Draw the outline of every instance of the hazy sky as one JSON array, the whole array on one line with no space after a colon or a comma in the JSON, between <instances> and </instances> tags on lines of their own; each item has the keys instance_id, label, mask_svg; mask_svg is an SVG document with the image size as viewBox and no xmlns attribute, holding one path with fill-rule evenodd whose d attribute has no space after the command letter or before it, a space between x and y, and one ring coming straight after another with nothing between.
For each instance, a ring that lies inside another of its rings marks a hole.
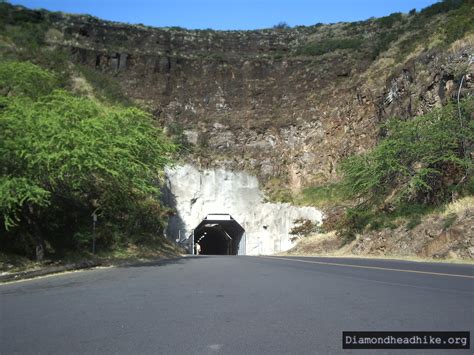
<instances>
[{"instance_id":1,"label":"hazy sky","mask_svg":"<svg viewBox=\"0 0 474 355\"><path fill-rule=\"evenodd\" d=\"M313 25L320 22L329 23L344 21L355 21L375 17L385 16L395 12L407 12L414 8L418 10L438 1L435 0L9 0L13 4L20 4L30 8L39 8L70 13L90 14L99 18L122 22L162 27L167 26L178 26L190 29L251 29L268 28L280 22L285 22L291 26L302 25Z\"/></svg>"}]
</instances>

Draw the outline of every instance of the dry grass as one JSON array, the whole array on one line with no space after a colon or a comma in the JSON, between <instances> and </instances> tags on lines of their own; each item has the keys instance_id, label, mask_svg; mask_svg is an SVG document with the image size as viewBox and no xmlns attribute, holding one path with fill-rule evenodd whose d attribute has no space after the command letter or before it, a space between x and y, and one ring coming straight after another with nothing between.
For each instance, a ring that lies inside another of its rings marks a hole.
<instances>
[{"instance_id":1,"label":"dry grass","mask_svg":"<svg viewBox=\"0 0 474 355\"><path fill-rule=\"evenodd\" d=\"M72 90L76 93L87 96L87 97L92 99L95 98L94 92L94 88L92 86L82 75L78 73L74 73L71 78L72 84Z\"/></svg>"},{"instance_id":2,"label":"dry grass","mask_svg":"<svg viewBox=\"0 0 474 355\"><path fill-rule=\"evenodd\" d=\"M467 47L471 47L474 46L474 33L467 35L461 39L458 40L454 42L450 45L449 51L453 54L457 53Z\"/></svg>"},{"instance_id":3,"label":"dry grass","mask_svg":"<svg viewBox=\"0 0 474 355\"><path fill-rule=\"evenodd\" d=\"M341 247L339 238L335 235L334 231L326 234L318 234L301 239L295 247L289 251L277 254L280 256L317 257L373 259L388 260L401 260L417 262L455 263L464 264L474 264L474 259L466 259L448 258L444 259L440 258L425 257L414 255L405 255L392 253L385 255L369 255L365 254L361 255L352 253L351 250L356 241L354 241Z\"/></svg>"},{"instance_id":4,"label":"dry grass","mask_svg":"<svg viewBox=\"0 0 474 355\"><path fill-rule=\"evenodd\" d=\"M309 256L317 254L318 255L333 255L341 246L341 242L334 232L330 232L328 233L311 235L311 236L301 238L298 242L296 246L288 251L283 253L279 253L278 255L288 255Z\"/></svg>"},{"instance_id":5,"label":"dry grass","mask_svg":"<svg viewBox=\"0 0 474 355\"><path fill-rule=\"evenodd\" d=\"M61 44L64 39L64 33L54 28L49 28L45 35L45 39L47 43L54 44Z\"/></svg>"},{"instance_id":6,"label":"dry grass","mask_svg":"<svg viewBox=\"0 0 474 355\"><path fill-rule=\"evenodd\" d=\"M465 215L466 214L470 212L473 213L474 211L474 196L469 196L458 200L449 204L442 213L443 217L451 214L455 214L459 216Z\"/></svg>"},{"instance_id":7,"label":"dry grass","mask_svg":"<svg viewBox=\"0 0 474 355\"><path fill-rule=\"evenodd\" d=\"M314 235L301 239L294 248L279 255L340 257L361 258L390 259L425 262L465 263L474 264L471 248L473 241L473 234L472 221L474 213L474 196L468 196L447 205L443 211L438 210L424 216L420 224L413 231L405 229L401 224L397 229L374 231L368 232L360 235L352 242L342 246L339 238L334 232Z\"/></svg>"}]
</instances>

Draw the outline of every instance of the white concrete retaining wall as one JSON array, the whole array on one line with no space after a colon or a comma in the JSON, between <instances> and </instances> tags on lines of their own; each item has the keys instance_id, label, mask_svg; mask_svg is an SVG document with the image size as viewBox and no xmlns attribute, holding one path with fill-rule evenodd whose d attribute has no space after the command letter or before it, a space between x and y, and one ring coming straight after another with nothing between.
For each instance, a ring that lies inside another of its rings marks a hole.
<instances>
[{"instance_id":1,"label":"white concrete retaining wall","mask_svg":"<svg viewBox=\"0 0 474 355\"><path fill-rule=\"evenodd\" d=\"M259 188L258 181L255 177L242 172L234 172L221 169L200 171L190 165L185 165L166 169L167 184L177 211L177 215L171 218L167 233L169 237L173 239L178 237L178 230L181 230L181 235L189 236L206 215L214 213L229 213L246 231L246 255L272 254L290 249L293 245L290 239L289 231L293 226L293 221L298 218L310 219L315 222L321 222L323 213L312 207L298 207L285 203L263 203L263 195Z\"/></svg>"}]
</instances>

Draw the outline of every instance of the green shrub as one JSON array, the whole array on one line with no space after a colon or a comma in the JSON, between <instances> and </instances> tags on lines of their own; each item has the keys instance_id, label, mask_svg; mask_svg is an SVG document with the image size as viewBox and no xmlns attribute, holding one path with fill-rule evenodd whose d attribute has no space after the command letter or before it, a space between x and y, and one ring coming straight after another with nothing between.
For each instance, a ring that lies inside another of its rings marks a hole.
<instances>
[{"instance_id":1,"label":"green shrub","mask_svg":"<svg viewBox=\"0 0 474 355\"><path fill-rule=\"evenodd\" d=\"M287 23L282 21L283 22L280 22L273 26L273 29L277 29L280 30L285 29L289 29L290 27Z\"/></svg>"},{"instance_id":2,"label":"green shrub","mask_svg":"<svg viewBox=\"0 0 474 355\"><path fill-rule=\"evenodd\" d=\"M44 36L48 27L44 15L43 11L34 11L15 7L7 3L0 3L0 33L9 38L16 44L18 52L19 51L29 52L33 54L44 44Z\"/></svg>"},{"instance_id":3,"label":"green shrub","mask_svg":"<svg viewBox=\"0 0 474 355\"><path fill-rule=\"evenodd\" d=\"M358 38L335 38L333 39L326 39L318 42L314 42L308 43L298 49L297 54L304 55L312 56L316 56L340 49L358 49L363 43L362 39Z\"/></svg>"},{"instance_id":4,"label":"green shrub","mask_svg":"<svg viewBox=\"0 0 474 355\"><path fill-rule=\"evenodd\" d=\"M373 216L372 211L364 205L360 205L355 207L347 209L345 215L341 219L337 225L336 228L338 236L342 239L343 243L348 243L355 239L357 234L362 232L370 223Z\"/></svg>"},{"instance_id":5,"label":"green shrub","mask_svg":"<svg viewBox=\"0 0 474 355\"><path fill-rule=\"evenodd\" d=\"M445 41L448 45L458 39L462 38L466 33L474 31L474 22L472 14L474 10L474 5L466 3L455 11L453 11L449 14L446 22L444 28Z\"/></svg>"},{"instance_id":6,"label":"green shrub","mask_svg":"<svg viewBox=\"0 0 474 355\"><path fill-rule=\"evenodd\" d=\"M411 202L407 201L402 201L404 202L399 202L395 207L397 208L392 211L389 214L395 218L399 218L400 217L405 218L409 218L413 216L422 216L434 211L436 207L422 203Z\"/></svg>"},{"instance_id":7,"label":"green shrub","mask_svg":"<svg viewBox=\"0 0 474 355\"><path fill-rule=\"evenodd\" d=\"M372 57L375 58L381 53L389 49L393 42L396 41L403 32L401 29L390 29L384 31L378 35L376 40L371 44L372 48Z\"/></svg>"},{"instance_id":8,"label":"green shrub","mask_svg":"<svg viewBox=\"0 0 474 355\"><path fill-rule=\"evenodd\" d=\"M420 14L424 16L433 16L438 14L447 12L458 8L462 5L464 1L462 0L443 0L425 8L420 11ZM469 0L467 0L464 2L469 3Z\"/></svg>"},{"instance_id":9,"label":"green shrub","mask_svg":"<svg viewBox=\"0 0 474 355\"><path fill-rule=\"evenodd\" d=\"M463 195L474 195L474 175L473 177L472 175L468 177L466 182L460 186L459 190Z\"/></svg>"},{"instance_id":10,"label":"green shrub","mask_svg":"<svg viewBox=\"0 0 474 355\"><path fill-rule=\"evenodd\" d=\"M322 201L332 200L337 203L341 203L345 200L351 200L354 207L349 208L334 226L343 241L348 242L354 239L356 235L367 229L374 230L382 228L395 228L401 219L407 221L407 228L412 229L421 222L421 217L435 210L451 200L453 192L460 194L473 194L473 165L468 150L474 142L474 124L470 119L473 113L473 99L471 98L461 103L461 121L458 115L458 107L453 103L425 115L406 120L393 118L382 126L383 138L372 150L364 154L352 156L344 160L339 167L343 180L338 184L309 188L303 191L307 201L313 201L313 205L321 205Z\"/></svg>"},{"instance_id":11,"label":"green shrub","mask_svg":"<svg viewBox=\"0 0 474 355\"><path fill-rule=\"evenodd\" d=\"M422 37L419 33L413 33L415 34L411 34L406 38L402 40L398 43L399 51L398 60L402 60L417 47Z\"/></svg>"},{"instance_id":12,"label":"green shrub","mask_svg":"<svg viewBox=\"0 0 474 355\"><path fill-rule=\"evenodd\" d=\"M391 28L395 23L403 20L403 14L399 12L395 12L397 13L393 13L388 16L383 17L376 19L376 22L381 26L387 28Z\"/></svg>"},{"instance_id":13,"label":"green shrub","mask_svg":"<svg viewBox=\"0 0 474 355\"><path fill-rule=\"evenodd\" d=\"M57 80L54 74L31 63L27 62L15 62L12 61L0 63L0 95L3 96L26 96L34 99L47 94L51 92L57 83Z\"/></svg>"},{"instance_id":14,"label":"green shrub","mask_svg":"<svg viewBox=\"0 0 474 355\"><path fill-rule=\"evenodd\" d=\"M0 81L0 93L16 93L0 99L0 129L2 136L0 143L0 212L3 217L5 229L11 234L32 234L44 250L45 240L51 242L53 247L69 247L75 243L70 240L75 233L82 232L84 224L90 225L92 211L98 212L102 227L106 221L127 231L150 230L159 231L166 212L157 201L160 193L159 181L165 164L169 163L174 147L155 125L150 115L136 108L110 107L90 99L76 96L61 90L50 92L52 77L47 71L28 63L9 63L0 67L0 77L9 79ZM29 88L30 84L44 90L32 93ZM78 238L78 245L85 238ZM108 229L101 229L106 234Z\"/></svg>"},{"instance_id":15,"label":"green shrub","mask_svg":"<svg viewBox=\"0 0 474 355\"><path fill-rule=\"evenodd\" d=\"M401 201L420 202L426 204L435 204L445 201L449 194L450 184L446 185L444 181L460 181L467 171L472 168L472 161L461 152L462 140L473 141L473 128L465 126L461 128L457 114L457 107L451 104L427 114L408 120L392 119L385 126L387 136L369 153L350 157L341 163L341 171L344 176L343 185L344 190L352 197L362 197L375 202L385 198L389 192L396 191L393 195L395 201ZM469 117L471 113L464 112L465 117Z\"/></svg>"}]
</instances>

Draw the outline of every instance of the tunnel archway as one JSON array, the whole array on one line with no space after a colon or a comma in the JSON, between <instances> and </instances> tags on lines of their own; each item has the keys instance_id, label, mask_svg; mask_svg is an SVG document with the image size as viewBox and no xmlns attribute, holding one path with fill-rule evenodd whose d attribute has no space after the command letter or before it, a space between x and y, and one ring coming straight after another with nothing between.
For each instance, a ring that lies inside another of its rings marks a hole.
<instances>
[{"instance_id":1,"label":"tunnel archway","mask_svg":"<svg viewBox=\"0 0 474 355\"><path fill-rule=\"evenodd\" d=\"M194 242L199 243L201 250L200 254L207 255L236 255L243 251L240 247L245 231L243 227L234 219L228 214L208 214L194 230Z\"/></svg>"}]
</instances>

